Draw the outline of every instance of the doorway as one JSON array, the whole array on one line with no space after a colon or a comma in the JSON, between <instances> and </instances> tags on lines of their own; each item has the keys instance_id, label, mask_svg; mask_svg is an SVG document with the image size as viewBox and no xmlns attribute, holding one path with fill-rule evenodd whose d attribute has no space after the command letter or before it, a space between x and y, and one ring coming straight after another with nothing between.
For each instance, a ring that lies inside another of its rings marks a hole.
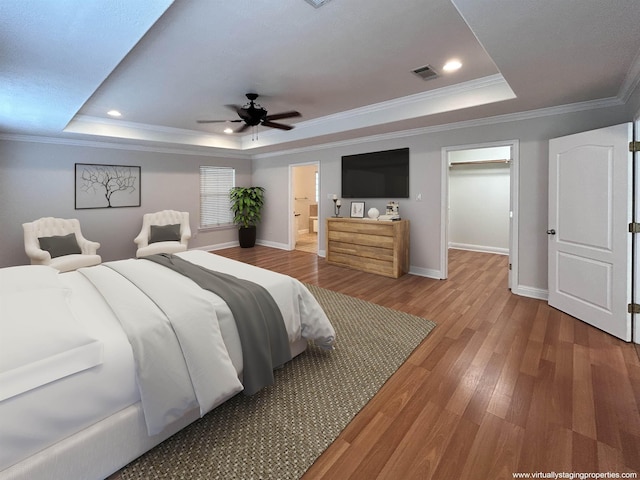
<instances>
[{"instance_id":1,"label":"doorway","mask_svg":"<svg viewBox=\"0 0 640 480\"><path fill-rule=\"evenodd\" d=\"M290 190L292 197L291 201L292 207L291 230L290 234L292 249L309 253L318 254L318 241L319 219L318 205L319 185L319 163L311 163L300 165L291 165L290 170L290 177L291 181Z\"/></svg>"},{"instance_id":2,"label":"doorway","mask_svg":"<svg viewBox=\"0 0 640 480\"><path fill-rule=\"evenodd\" d=\"M467 250L508 256L508 288L512 288L517 277L517 255L515 251L517 244L517 182L518 154L518 140L449 147L442 148L442 198L441 275L443 279L448 277L449 261L449 249Z\"/></svg>"}]
</instances>

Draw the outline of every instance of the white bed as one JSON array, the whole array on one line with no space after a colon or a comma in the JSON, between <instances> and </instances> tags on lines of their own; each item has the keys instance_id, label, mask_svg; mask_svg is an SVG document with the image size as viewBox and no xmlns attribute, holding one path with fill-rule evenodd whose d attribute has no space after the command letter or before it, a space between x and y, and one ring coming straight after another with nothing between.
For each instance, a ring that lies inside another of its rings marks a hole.
<instances>
[{"instance_id":1,"label":"white bed","mask_svg":"<svg viewBox=\"0 0 640 480\"><path fill-rule=\"evenodd\" d=\"M201 416L201 408L191 408L157 434L150 435L141 400L132 348L119 320L96 287L81 270L59 274L47 266L25 266L0 269L0 479L103 479ZM292 278L202 251L189 251L177 255L187 261L258 283L269 291L283 315L292 356L300 354L311 340L326 348L332 348L335 331L316 300L300 282ZM205 296L214 306L224 346L237 377L242 378L243 362L239 336L231 312L223 300L213 293L205 292ZM214 407L237 393L238 388L230 388L209 407ZM179 283L192 281L155 263L153 268L163 269ZM112 269L105 265L88 268L94 273ZM149 262L145 260L126 260L125 262Z\"/></svg>"}]
</instances>

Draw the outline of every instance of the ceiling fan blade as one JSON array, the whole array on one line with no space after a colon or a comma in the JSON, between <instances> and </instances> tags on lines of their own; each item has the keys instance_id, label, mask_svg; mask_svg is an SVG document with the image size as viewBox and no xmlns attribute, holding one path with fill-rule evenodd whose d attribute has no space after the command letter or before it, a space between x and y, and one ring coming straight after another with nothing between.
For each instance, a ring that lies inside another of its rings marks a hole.
<instances>
[{"instance_id":1,"label":"ceiling fan blade","mask_svg":"<svg viewBox=\"0 0 640 480\"><path fill-rule=\"evenodd\" d=\"M294 128L294 126L278 123L272 122L268 120L266 120L261 123L261 125L268 127L275 128L283 130L290 130Z\"/></svg>"},{"instance_id":2,"label":"ceiling fan blade","mask_svg":"<svg viewBox=\"0 0 640 480\"><path fill-rule=\"evenodd\" d=\"M267 115L265 119L265 120L269 121L283 119L288 118L299 117L302 115L298 112L296 111L286 111L288 112L277 113L279 114Z\"/></svg>"},{"instance_id":3,"label":"ceiling fan blade","mask_svg":"<svg viewBox=\"0 0 640 480\"><path fill-rule=\"evenodd\" d=\"M251 127L246 123L243 125L238 129L233 132L235 133L239 133L243 132L249 128Z\"/></svg>"},{"instance_id":4,"label":"ceiling fan blade","mask_svg":"<svg viewBox=\"0 0 640 480\"><path fill-rule=\"evenodd\" d=\"M197 123L217 123L236 122L240 122L243 120L238 120L240 119L236 120L197 120Z\"/></svg>"},{"instance_id":5,"label":"ceiling fan blade","mask_svg":"<svg viewBox=\"0 0 640 480\"><path fill-rule=\"evenodd\" d=\"M224 106L226 107L233 111L237 114L242 117L243 114L245 110L244 110L242 106L238 105L230 104Z\"/></svg>"}]
</instances>

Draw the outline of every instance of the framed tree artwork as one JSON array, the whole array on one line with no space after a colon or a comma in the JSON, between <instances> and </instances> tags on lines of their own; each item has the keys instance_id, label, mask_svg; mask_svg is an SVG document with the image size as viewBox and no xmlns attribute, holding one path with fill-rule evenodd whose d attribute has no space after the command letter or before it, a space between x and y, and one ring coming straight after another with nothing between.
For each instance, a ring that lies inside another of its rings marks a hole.
<instances>
[{"instance_id":1,"label":"framed tree artwork","mask_svg":"<svg viewBox=\"0 0 640 480\"><path fill-rule=\"evenodd\" d=\"M75 163L75 209L111 208L124 207L139 207L141 203L141 168L137 166L109 165L95 164L85 164Z\"/></svg>"}]
</instances>

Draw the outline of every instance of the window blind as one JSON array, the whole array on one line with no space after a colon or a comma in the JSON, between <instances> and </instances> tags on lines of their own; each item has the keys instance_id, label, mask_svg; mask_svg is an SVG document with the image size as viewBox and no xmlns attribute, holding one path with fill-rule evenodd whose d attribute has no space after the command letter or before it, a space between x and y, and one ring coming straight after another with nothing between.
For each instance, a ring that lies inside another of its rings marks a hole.
<instances>
[{"instance_id":1,"label":"window blind","mask_svg":"<svg viewBox=\"0 0 640 480\"><path fill-rule=\"evenodd\" d=\"M205 228L232 224L233 218L229 196L230 189L235 186L235 169L228 167L200 166L200 227Z\"/></svg>"}]
</instances>

